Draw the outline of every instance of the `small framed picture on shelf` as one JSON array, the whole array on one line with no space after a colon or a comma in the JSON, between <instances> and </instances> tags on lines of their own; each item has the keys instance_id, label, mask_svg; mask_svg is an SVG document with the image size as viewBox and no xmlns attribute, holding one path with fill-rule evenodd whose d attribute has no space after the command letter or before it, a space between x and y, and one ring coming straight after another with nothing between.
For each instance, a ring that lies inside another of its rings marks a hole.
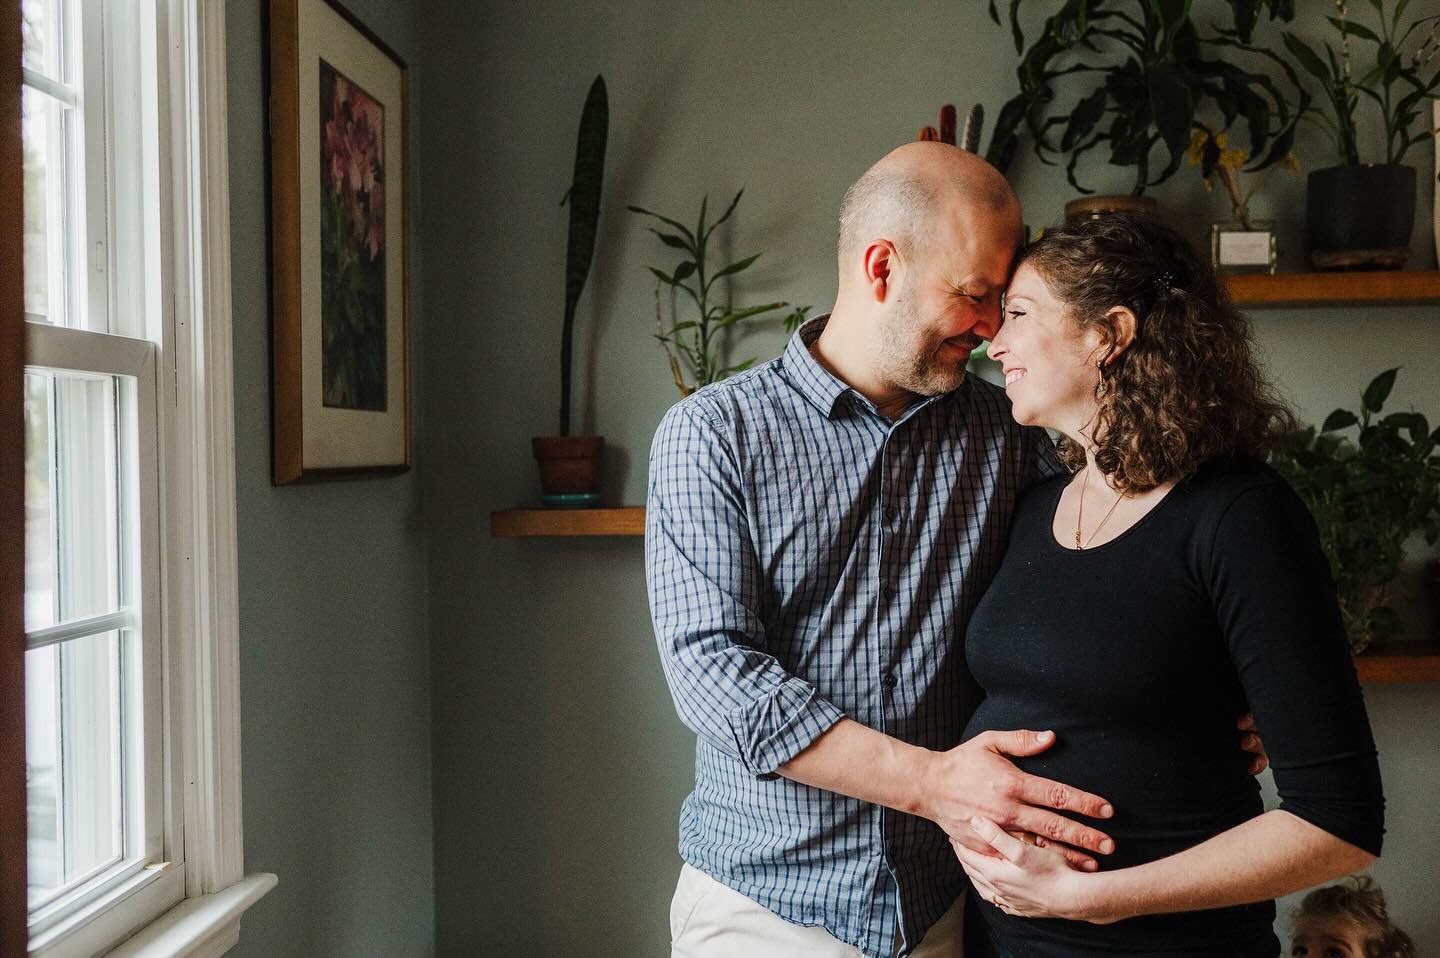
<instances>
[{"instance_id":1,"label":"small framed picture on shelf","mask_svg":"<svg viewBox=\"0 0 1440 958\"><path fill-rule=\"evenodd\" d=\"M407 215L407 66L393 51L334 0L269 0L271 255L273 338L273 482L278 485L304 480L404 471L410 463L410 422Z\"/></svg>"}]
</instances>

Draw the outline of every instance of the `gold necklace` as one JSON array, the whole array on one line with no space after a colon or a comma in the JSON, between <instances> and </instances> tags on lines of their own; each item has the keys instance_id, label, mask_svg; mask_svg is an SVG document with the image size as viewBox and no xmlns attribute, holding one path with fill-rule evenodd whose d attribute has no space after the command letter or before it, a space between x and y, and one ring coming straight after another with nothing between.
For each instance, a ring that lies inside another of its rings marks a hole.
<instances>
[{"instance_id":1,"label":"gold necklace","mask_svg":"<svg viewBox=\"0 0 1440 958\"><path fill-rule=\"evenodd\" d=\"M1127 494L1123 492L1118 495L1115 501L1087 540L1082 544L1083 503L1088 484L1089 469L1086 465L1077 514L1077 523L1075 531L1075 550L1082 550L1088 546L1098 534L1100 530L1113 514L1121 500L1127 498Z\"/></svg>"}]
</instances>

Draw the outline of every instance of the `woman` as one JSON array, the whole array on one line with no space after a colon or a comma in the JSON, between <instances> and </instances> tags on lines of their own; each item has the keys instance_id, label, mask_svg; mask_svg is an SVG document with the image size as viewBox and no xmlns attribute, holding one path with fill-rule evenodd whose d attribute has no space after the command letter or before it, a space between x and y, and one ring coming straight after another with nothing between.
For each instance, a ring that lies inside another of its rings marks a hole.
<instances>
[{"instance_id":1,"label":"woman","mask_svg":"<svg viewBox=\"0 0 1440 958\"><path fill-rule=\"evenodd\" d=\"M1374 745L1316 528L1302 503L1261 458L1294 420L1267 388L1251 351L1248 330L1213 271L1174 231L1144 220L1119 218L1050 230L1026 252L1006 296L1004 322L989 351L1003 367L1015 419L1061 432L1060 456L1073 472L1032 488L1019 503L1004 564L968 624L966 658L986 695L965 733L1021 728L1054 729L1058 744L1039 756L1016 761L1026 770L1111 799L1116 815L1102 824L1117 846L1094 874L1070 869L1054 849L1008 834L982 818L972 823L995 850L989 857L955 845L974 886L966 916L966 958L994 955L1277 955L1273 898L1369 866L1381 849L1383 802ZM1233 716L1250 709L1263 735L1281 798L1280 809L1264 813L1257 787L1234 743Z\"/></svg>"}]
</instances>

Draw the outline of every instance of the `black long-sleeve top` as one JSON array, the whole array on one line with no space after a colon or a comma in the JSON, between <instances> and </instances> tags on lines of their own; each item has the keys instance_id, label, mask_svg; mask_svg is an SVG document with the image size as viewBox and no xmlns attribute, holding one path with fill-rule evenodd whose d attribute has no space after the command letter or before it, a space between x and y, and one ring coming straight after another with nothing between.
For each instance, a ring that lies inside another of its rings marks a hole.
<instances>
[{"instance_id":1,"label":"black long-sleeve top","mask_svg":"<svg viewBox=\"0 0 1440 958\"><path fill-rule=\"evenodd\" d=\"M1097 856L1104 871L1149 862L1189 848L1264 811L1234 723L1251 709L1271 760L1281 808L1377 856L1381 848L1384 803L1373 738L1337 606L1333 582L1310 513L1281 477L1264 464L1238 457L1210 462L1174 488L1137 523L1109 542L1079 552L1058 544L1051 527L1066 476L1033 487L1018 505L1009 547L1000 570L970 621L966 641L968 665L985 694L964 735L999 729L1054 729L1058 740L1047 752L1015 762L1024 770L1101 795L1114 803L1114 819L1084 820L1115 838L1115 853ZM1274 903L1135 918L1110 925L1011 917L971 895L972 950L1000 954L1057 956L1127 954L1275 956Z\"/></svg>"}]
</instances>

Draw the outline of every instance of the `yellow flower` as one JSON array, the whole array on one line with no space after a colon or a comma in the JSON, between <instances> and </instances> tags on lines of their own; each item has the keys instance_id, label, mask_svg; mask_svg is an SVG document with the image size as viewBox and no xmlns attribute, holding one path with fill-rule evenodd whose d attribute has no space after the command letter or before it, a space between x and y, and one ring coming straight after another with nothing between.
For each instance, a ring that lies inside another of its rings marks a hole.
<instances>
[{"instance_id":1,"label":"yellow flower","mask_svg":"<svg viewBox=\"0 0 1440 958\"><path fill-rule=\"evenodd\" d=\"M1208 132L1198 129L1193 132L1191 140L1187 150L1187 157L1191 166L1198 166L1202 164L1205 146L1209 138Z\"/></svg>"},{"instance_id":2,"label":"yellow flower","mask_svg":"<svg viewBox=\"0 0 1440 958\"><path fill-rule=\"evenodd\" d=\"M1281 162L1281 166L1286 169L1293 171L1299 171L1301 168L1298 158L1292 150Z\"/></svg>"},{"instance_id":3,"label":"yellow flower","mask_svg":"<svg viewBox=\"0 0 1440 958\"><path fill-rule=\"evenodd\" d=\"M1247 153L1243 150L1223 150L1218 162L1220 166L1238 170L1242 168L1247 158Z\"/></svg>"},{"instance_id":4,"label":"yellow flower","mask_svg":"<svg viewBox=\"0 0 1440 958\"><path fill-rule=\"evenodd\" d=\"M1222 150L1226 149L1228 145L1228 132L1222 131L1214 136L1215 144Z\"/></svg>"}]
</instances>

